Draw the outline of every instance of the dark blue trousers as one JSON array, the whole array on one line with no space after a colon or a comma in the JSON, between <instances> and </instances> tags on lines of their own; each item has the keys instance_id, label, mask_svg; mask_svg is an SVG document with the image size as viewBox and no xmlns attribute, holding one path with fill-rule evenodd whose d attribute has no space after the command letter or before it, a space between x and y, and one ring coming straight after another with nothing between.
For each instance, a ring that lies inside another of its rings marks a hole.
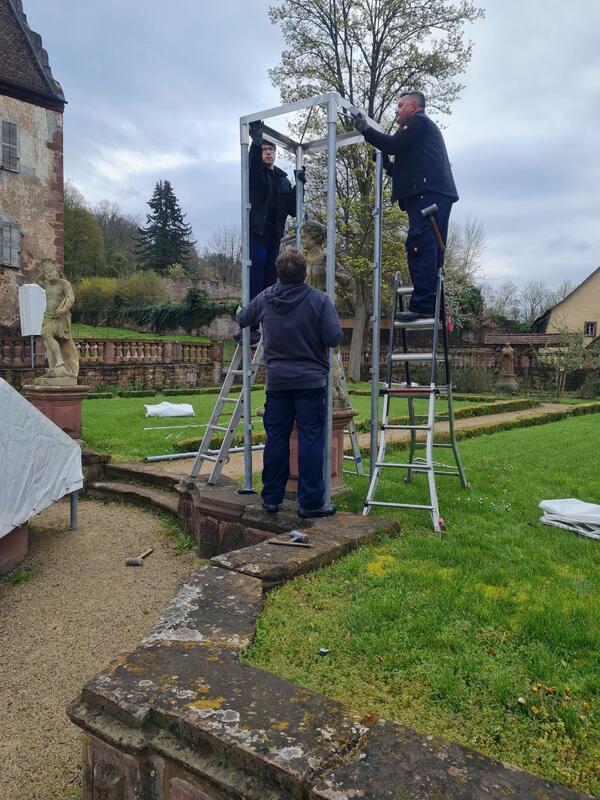
<instances>
[{"instance_id":1,"label":"dark blue trousers","mask_svg":"<svg viewBox=\"0 0 600 800\"><path fill-rule=\"evenodd\" d=\"M250 301L264 290L277 282L275 262L279 253L280 241L275 234L260 236L250 233L250 258L251 262L250 273Z\"/></svg>"},{"instance_id":2,"label":"dark blue trousers","mask_svg":"<svg viewBox=\"0 0 600 800\"><path fill-rule=\"evenodd\" d=\"M433 315L435 310L435 294L438 270L444 265L444 254L437 244L430 221L421 215L421 210L435 203L439 209L435 216L444 244L447 238L449 220L452 204L451 198L435 193L428 192L402 200L407 212L409 221L409 229L406 241L407 261L414 290L408 309L420 314Z\"/></svg>"},{"instance_id":3,"label":"dark blue trousers","mask_svg":"<svg viewBox=\"0 0 600 800\"><path fill-rule=\"evenodd\" d=\"M284 499L285 487L289 476L290 436L294 422L297 426L299 446L299 462L298 501L301 508L311 510L321 508L324 501L324 488L323 473L325 438L326 387L311 389L267 390L264 419L266 434L262 478L262 499L266 504L279 505Z\"/></svg>"}]
</instances>

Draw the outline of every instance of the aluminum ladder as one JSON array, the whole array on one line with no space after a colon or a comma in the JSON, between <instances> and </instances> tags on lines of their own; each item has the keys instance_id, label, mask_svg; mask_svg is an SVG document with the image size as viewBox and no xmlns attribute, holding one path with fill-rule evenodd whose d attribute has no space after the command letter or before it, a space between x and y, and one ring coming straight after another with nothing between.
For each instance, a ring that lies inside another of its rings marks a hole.
<instances>
[{"instance_id":1,"label":"aluminum ladder","mask_svg":"<svg viewBox=\"0 0 600 800\"><path fill-rule=\"evenodd\" d=\"M390 507L422 510L430 512L434 530L439 532L445 524L440 515L435 475L457 476L463 488L469 488L460 459L455 433L444 287L444 273L441 268L438 273L434 316L405 323L396 318L404 309L404 301L413 291L412 287L403 286L399 271L395 275L385 382L380 391L383 401L377 457L371 472L371 479L362 514L367 515L372 507ZM387 502L375 500L379 476L382 469L395 469L406 470L405 483L410 483L415 474L427 474L430 501L428 505L403 502ZM406 462L400 463L386 460L387 434L393 430L409 431L409 454ZM431 349L427 352L415 351L410 353L408 337L411 331L432 331ZM389 424L390 406L392 398L406 399L408 407L408 424ZM414 386L411 380L411 365L430 364L430 386ZM435 443L435 422L446 419L449 429L449 443ZM444 449L452 453L455 463L450 465L434 461L434 448ZM393 382L393 367L397 364L404 365L405 380L402 384ZM416 414L414 403L417 398L426 398L428 402L427 414ZM447 413L443 415L436 414L436 402L439 397L446 397ZM444 364L446 384L438 384L438 371L440 364ZM396 334L399 330L401 349L396 351ZM417 450L425 450L425 457L416 456ZM425 441L417 439L418 433L425 434Z\"/></svg>"},{"instance_id":2,"label":"aluminum ladder","mask_svg":"<svg viewBox=\"0 0 600 800\"><path fill-rule=\"evenodd\" d=\"M236 379L243 377L243 352L242 343L238 342L228 370L194 461L191 472L192 477L198 476L205 461L213 464L207 483L211 485L216 484L231 452L243 451L244 448L231 448L232 441L242 416L244 408L241 382L236 385ZM263 358L263 341L262 336L255 349L250 366L250 385L254 385L255 379ZM223 433L223 437L219 450L211 449L210 445L215 433ZM255 445L252 449L263 449L264 445ZM233 392L234 385L240 388L239 392Z\"/></svg>"}]
</instances>

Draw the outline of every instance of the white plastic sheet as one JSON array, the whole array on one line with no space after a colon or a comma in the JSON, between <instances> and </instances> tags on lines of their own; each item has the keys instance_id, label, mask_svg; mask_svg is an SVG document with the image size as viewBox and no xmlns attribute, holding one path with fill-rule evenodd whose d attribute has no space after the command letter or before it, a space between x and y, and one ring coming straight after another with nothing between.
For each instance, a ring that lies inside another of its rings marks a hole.
<instances>
[{"instance_id":1,"label":"white plastic sheet","mask_svg":"<svg viewBox=\"0 0 600 800\"><path fill-rule=\"evenodd\" d=\"M0 538L64 496L82 488L83 482L80 446L0 377Z\"/></svg>"},{"instance_id":2,"label":"white plastic sheet","mask_svg":"<svg viewBox=\"0 0 600 800\"><path fill-rule=\"evenodd\" d=\"M36 284L24 284L18 289L19 303L20 323L22 336L32 336L41 334L43 318L46 307L46 292L42 287Z\"/></svg>"},{"instance_id":3,"label":"white plastic sheet","mask_svg":"<svg viewBox=\"0 0 600 800\"><path fill-rule=\"evenodd\" d=\"M541 501L539 505L545 513L539 520L546 524L571 530L589 538L600 540L600 505L582 501L574 498Z\"/></svg>"},{"instance_id":4,"label":"white plastic sheet","mask_svg":"<svg viewBox=\"0 0 600 800\"><path fill-rule=\"evenodd\" d=\"M170 403L165 401L158 404L147 404L144 406L146 411L146 417L181 417L194 416L194 411L192 405L184 403L178 404Z\"/></svg>"}]
</instances>

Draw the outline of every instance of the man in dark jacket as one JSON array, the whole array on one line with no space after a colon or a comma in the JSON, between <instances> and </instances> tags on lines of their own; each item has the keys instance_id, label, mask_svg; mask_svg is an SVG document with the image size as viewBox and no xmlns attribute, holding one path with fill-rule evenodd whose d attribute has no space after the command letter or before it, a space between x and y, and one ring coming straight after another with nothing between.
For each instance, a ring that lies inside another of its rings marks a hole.
<instances>
[{"instance_id":1,"label":"man in dark jacket","mask_svg":"<svg viewBox=\"0 0 600 800\"><path fill-rule=\"evenodd\" d=\"M421 210L435 203L438 207L436 218L443 241L446 241L451 207L458 197L443 137L438 127L424 112L426 100L421 92L410 91L402 94L398 103L395 119L399 129L392 135L386 135L370 127L363 114L354 114L355 127L364 135L365 140L383 152L392 178L392 200L399 202L400 208L408 213L409 228L406 244L408 264L414 288L408 311L401 315L404 321L432 316L434 312L437 271L443 266L444 256L436 241L430 222L421 216ZM393 164L388 161L391 155L395 156Z\"/></svg>"},{"instance_id":2,"label":"man in dark jacket","mask_svg":"<svg viewBox=\"0 0 600 800\"><path fill-rule=\"evenodd\" d=\"M283 499L289 474L289 441L294 421L297 425L299 445L298 515L303 518L329 516L337 510L333 504L324 504L323 466L325 442L326 388L329 371L329 348L337 346L342 338L341 324L331 300L322 292L306 285L306 260L297 250L288 247L276 260L278 282L262 292L237 314L237 319L241 327L262 325L266 376L266 400L264 422L267 437L264 456L262 499L264 510L276 514Z\"/></svg>"}]
</instances>

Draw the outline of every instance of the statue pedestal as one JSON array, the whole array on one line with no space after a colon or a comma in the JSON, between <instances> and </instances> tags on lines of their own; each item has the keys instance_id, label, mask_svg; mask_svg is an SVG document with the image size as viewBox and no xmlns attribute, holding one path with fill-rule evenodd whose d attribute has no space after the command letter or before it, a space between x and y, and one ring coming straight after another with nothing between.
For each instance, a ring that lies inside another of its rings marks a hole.
<instances>
[{"instance_id":1,"label":"statue pedestal","mask_svg":"<svg viewBox=\"0 0 600 800\"><path fill-rule=\"evenodd\" d=\"M88 386L77 385L65 386L44 384L46 385L28 385L23 387L26 396L34 406L66 433L75 439L81 439L82 401L90 390Z\"/></svg>"},{"instance_id":2,"label":"statue pedestal","mask_svg":"<svg viewBox=\"0 0 600 800\"><path fill-rule=\"evenodd\" d=\"M333 409L332 429L331 489L333 495L344 493L343 476L345 438L344 431L351 419L358 413L351 408L339 409ZM298 437L295 424L290 437L290 474L286 488L286 496L297 493L298 479Z\"/></svg>"},{"instance_id":3,"label":"statue pedestal","mask_svg":"<svg viewBox=\"0 0 600 800\"><path fill-rule=\"evenodd\" d=\"M518 392L518 382L516 377L514 373L510 374L506 373L507 374L501 374L495 384L495 388L500 391L514 393Z\"/></svg>"},{"instance_id":4,"label":"statue pedestal","mask_svg":"<svg viewBox=\"0 0 600 800\"><path fill-rule=\"evenodd\" d=\"M24 560L27 554L28 542L28 522L26 522L11 531L0 539L0 575L4 575L11 571L20 563Z\"/></svg>"}]
</instances>

